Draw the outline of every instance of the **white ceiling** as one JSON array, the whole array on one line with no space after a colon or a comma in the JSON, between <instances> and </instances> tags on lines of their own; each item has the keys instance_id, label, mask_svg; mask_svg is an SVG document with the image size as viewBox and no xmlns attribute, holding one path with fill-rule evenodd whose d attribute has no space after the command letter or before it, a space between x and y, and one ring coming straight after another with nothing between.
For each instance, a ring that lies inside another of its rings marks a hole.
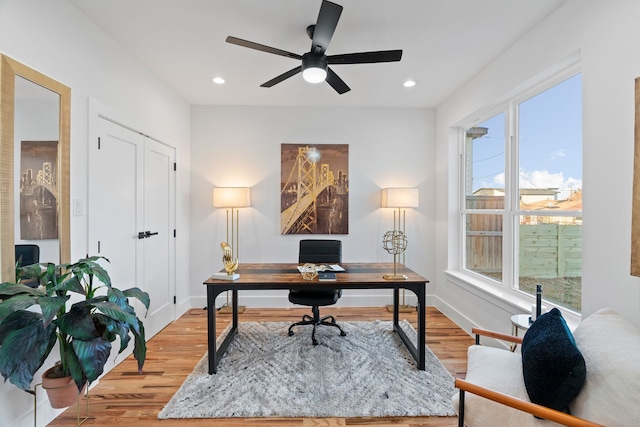
<instances>
[{"instance_id":1,"label":"white ceiling","mask_svg":"<svg viewBox=\"0 0 640 427\"><path fill-rule=\"evenodd\" d=\"M351 91L339 96L327 83L315 85L304 82L300 74L268 89L259 85L299 65L299 61L226 43L225 38L229 35L299 54L309 51L310 41L305 31L307 26L315 23L322 0L69 0L78 8L150 70L192 105L363 106L404 107L435 107L497 56L567 0L334 0L345 7L326 54L335 54L394 49L404 49L401 62L351 65L335 65L331 68L351 87ZM413 89L404 88L401 83L410 78L419 82ZM226 85L214 85L211 79L215 76L225 77Z\"/></svg>"}]
</instances>

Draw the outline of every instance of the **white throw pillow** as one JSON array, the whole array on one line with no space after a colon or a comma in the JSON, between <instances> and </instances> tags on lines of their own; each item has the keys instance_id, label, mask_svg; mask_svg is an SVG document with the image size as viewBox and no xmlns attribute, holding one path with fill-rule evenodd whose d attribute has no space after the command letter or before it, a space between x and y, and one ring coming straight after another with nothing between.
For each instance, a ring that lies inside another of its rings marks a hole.
<instances>
[{"instance_id":1,"label":"white throw pillow","mask_svg":"<svg viewBox=\"0 0 640 427\"><path fill-rule=\"evenodd\" d=\"M501 349L476 345L469 347L466 380L474 384L524 400L529 401L523 378L521 354ZM508 426L526 427L553 426L558 424L547 421L537 419L532 415L492 401L470 393L465 393L465 425L473 427L485 427ZM459 406L459 392L452 397L453 408L458 412Z\"/></svg>"},{"instance_id":2,"label":"white throw pillow","mask_svg":"<svg viewBox=\"0 0 640 427\"><path fill-rule=\"evenodd\" d=\"M598 311L583 321L575 330L574 337L578 348L585 359L587 374L585 385L571 406L572 414L611 427L640 426L640 407L639 403L640 389L640 330L628 322L613 310L606 308Z\"/></svg>"}]
</instances>

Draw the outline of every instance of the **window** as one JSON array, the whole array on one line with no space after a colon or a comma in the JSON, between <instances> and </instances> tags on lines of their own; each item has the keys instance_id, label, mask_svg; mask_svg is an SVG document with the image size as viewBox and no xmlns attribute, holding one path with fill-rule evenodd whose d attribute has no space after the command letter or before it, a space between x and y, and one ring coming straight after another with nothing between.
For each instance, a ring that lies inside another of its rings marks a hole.
<instances>
[{"instance_id":1,"label":"window","mask_svg":"<svg viewBox=\"0 0 640 427\"><path fill-rule=\"evenodd\" d=\"M463 238L462 268L484 277L492 282L517 292L535 295L537 283L542 285L544 300L578 312L581 308L582 167L582 118L581 75L577 74L558 82L554 82L533 93L509 100L499 112L465 129L463 148L463 177L461 211Z\"/></svg>"}]
</instances>

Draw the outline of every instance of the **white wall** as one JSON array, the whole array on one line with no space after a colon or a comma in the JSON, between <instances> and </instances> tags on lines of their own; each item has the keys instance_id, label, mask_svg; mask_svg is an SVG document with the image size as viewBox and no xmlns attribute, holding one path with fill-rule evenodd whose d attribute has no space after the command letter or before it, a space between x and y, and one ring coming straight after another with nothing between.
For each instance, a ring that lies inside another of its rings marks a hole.
<instances>
[{"instance_id":1,"label":"white wall","mask_svg":"<svg viewBox=\"0 0 640 427\"><path fill-rule=\"evenodd\" d=\"M280 149L282 143L311 144L349 144L349 235L329 236L343 240L343 262L374 261L392 262L392 257L382 249L382 235L393 227L393 210L380 208L380 190L384 187L419 187L420 207L407 212L409 247L406 256L406 265L428 278L434 277L434 227L434 111L419 109L228 107L197 106L192 108L191 211L191 293L199 304L205 304L205 290L201 282L222 267L219 243L225 240L226 210L212 208L212 187L217 186L250 186L252 194L252 207L240 209L240 262L297 262L298 241L310 235L281 235L279 231L280 205ZM250 306L270 307L288 305L286 292L255 292L242 292L238 302ZM338 304L368 306L377 300L379 305L391 302L388 291L353 291L345 293Z\"/></svg>"},{"instance_id":2,"label":"white wall","mask_svg":"<svg viewBox=\"0 0 640 427\"><path fill-rule=\"evenodd\" d=\"M640 56L634 54L632 46L640 37L637 19L640 14L640 2L633 0L591 1L571 0L496 59L484 70L437 109L437 169L436 224L438 249L435 260L437 272L435 290L438 306L465 327L473 325L510 332L509 316L526 308L509 303L498 293L492 294L463 286L453 280L448 280L443 270L457 267L457 241L455 224L458 181L456 136L452 128L483 107L497 101L526 81L556 66L578 52L582 59L583 93L583 180L584 190L583 213L583 271L582 312L584 317L605 306L612 307L636 325L640 325L640 279L630 276L630 237L634 135L634 78L640 75Z\"/></svg>"},{"instance_id":3,"label":"white wall","mask_svg":"<svg viewBox=\"0 0 640 427\"><path fill-rule=\"evenodd\" d=\"M133 127L176 147L179 166L177 180L177 225L178 229L177 252L178 301L183 303L182 311L188 302L187 285L181 278L188 277L189 255L188 239L189 173L190 110L188 105L137 63L118 45L106 36L89 20L64 0L1 0L0 5L0 52L5 54L71 87L71 200L80 200L85 206L84 214L71 217L71 255L73 260L95 252L95 248L88 248L86 239L88 219L86 215L87 185L88 108L90 99L96 100L118 112ZM9 383L0 383L0 426L33 426L33 397ZM45 425L54 415L39 387L38 426ZM105 369L113 368L114 364L111 358ZM53 361L45 362L45 367L52 365Z\"/></svg>"}]
</instances>

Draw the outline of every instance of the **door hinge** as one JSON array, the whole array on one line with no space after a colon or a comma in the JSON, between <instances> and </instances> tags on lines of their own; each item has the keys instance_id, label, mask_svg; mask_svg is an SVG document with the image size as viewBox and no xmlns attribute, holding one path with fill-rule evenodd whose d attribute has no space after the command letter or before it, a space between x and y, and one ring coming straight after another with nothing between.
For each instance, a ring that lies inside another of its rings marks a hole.
<instances>
[{"instance_id":1,"label":"door hinge","mask_svg":"<svg viewBox=\"0 0 640 427\"><path fill-rule=\"evenodd\" d=\"M176 229L174 229L173 232L173 236L175 239L176 235Z\"/></svg>"},{"instance_id":2,"label":"door hinge","mask_svg":"<svg viewBox=\"0 0 640 427\"><path fill-rule=\"evenodd\" d=\"M175 161L173 164L173 170L176 171L177 171L177 164Z\"/></svg>"},{"instance_id":3,"label":"door hinge","mask_svg":"<svg viewBox=\"0 0 640 427\"><path fill-rule=\"evenodd\" d=\"M101 243L99 240L97 243L97 253L99 254L101 250Z\"/></svg>"},{"instance_id":4,"label":"door hinge","mask_svg":"<svg viewBox=\"0 0 640 427\"><path fill-rule=\"evenodd\" d=\"M176 296L173 296L173 303L176 304L177 302Z\"/></svg>"},{"instance_id":5,"label":"door hinge","mask_svg":"<svg viewBox=\"0 0 640 427\"><path fill-rule=\"evenodd\" d=\"M98 137L98 150L102 149L101 148L101 139L102 138Z\"/></svg>"}]
</instances>

